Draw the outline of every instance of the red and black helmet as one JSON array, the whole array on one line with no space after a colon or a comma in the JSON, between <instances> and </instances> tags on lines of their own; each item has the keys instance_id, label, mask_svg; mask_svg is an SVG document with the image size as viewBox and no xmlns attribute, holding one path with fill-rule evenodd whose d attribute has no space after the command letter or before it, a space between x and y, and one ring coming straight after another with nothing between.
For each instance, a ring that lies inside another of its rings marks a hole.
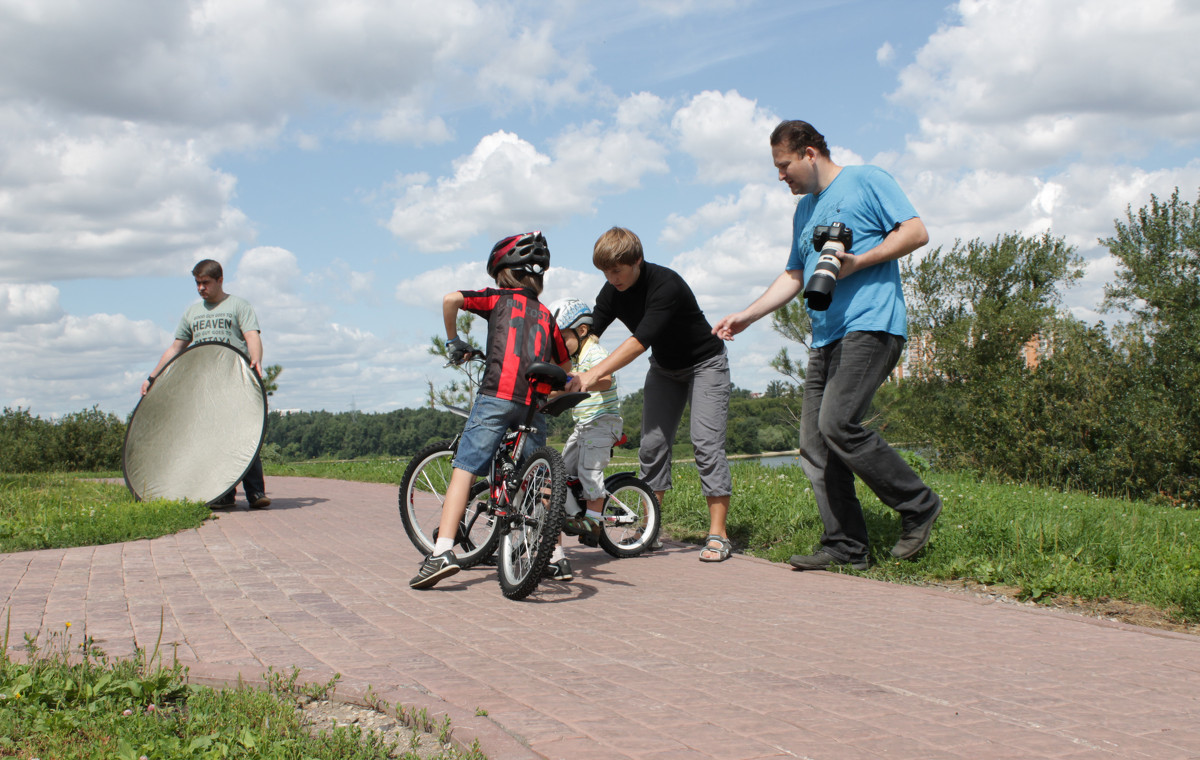
<instances>
[{"instance_id":1,"label":"red and black helmet","mask_svg":"<svg viewBox=\"0 0 1200 760\"><path fill-rule=\"evenodd\" d=\"M489 256L487 268L488 275L494 278L500 270L509 268L523 270L536 274L543 274L550 264L550 253L545 239L540 230L508 237L495 244Z\"/></svg>"}]
</instances>

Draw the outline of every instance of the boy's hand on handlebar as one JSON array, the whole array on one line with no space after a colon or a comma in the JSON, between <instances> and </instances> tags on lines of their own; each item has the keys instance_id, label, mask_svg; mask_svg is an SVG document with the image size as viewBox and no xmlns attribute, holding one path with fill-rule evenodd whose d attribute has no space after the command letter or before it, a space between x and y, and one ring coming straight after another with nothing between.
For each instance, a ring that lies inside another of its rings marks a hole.
<instances>
[{"instance_id":1,"label":"boy's hand on handlebar","mask_svg":"<svg viewBox=\"0 0 1200 760\"><path fill-rule=\"evenodd\" d=\"M450 363L456 365L460 365L472 357L475 353L474 349L465 341L460 338L456 337L446 341L447 356Z\"/></svg>"}]
</instances>

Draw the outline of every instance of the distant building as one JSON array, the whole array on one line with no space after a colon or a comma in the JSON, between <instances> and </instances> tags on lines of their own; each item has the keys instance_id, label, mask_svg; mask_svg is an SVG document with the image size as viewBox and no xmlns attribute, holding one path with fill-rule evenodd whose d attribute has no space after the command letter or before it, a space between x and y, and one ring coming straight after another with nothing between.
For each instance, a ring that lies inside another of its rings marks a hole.
<instances>
[{"instance_id":1,"label":"distant building","mask_svg":"<svg viewBox=\"0 0 1200 760\"><path fill-rule=\"evenodd\" d=\"M937 346L928 333L923 333L909 338L901 360L891 374L890 379L897 381L907 378L924 380L932 378L936 374L933 363L937 353ZM1054 354L1055 344L1053 334L1039 333L1023 344L1018 353L1027 368L1036 369L1042 360Z\"/></svg>"},{"instance_id":2,"label":"distant building","mask_svg":"<svg viewBox=\"0 0 1200 760\"><path fill-rule=\"evenodd\" d=\"M1047 335L1039 333L1025 343L1020 352L1027 368L1036 369L1044 357L1051 357L1054 353L1055 344L1053 334Z\"/></svg>"}]
</instances>

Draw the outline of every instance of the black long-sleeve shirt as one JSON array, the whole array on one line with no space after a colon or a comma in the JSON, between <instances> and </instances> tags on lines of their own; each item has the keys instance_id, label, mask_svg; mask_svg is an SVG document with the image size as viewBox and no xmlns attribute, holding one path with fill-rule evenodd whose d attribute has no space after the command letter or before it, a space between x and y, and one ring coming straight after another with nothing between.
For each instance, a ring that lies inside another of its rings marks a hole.
<instances>
[{"instance_id":1,"label":"black long-sleeve shirt","mask_svg":"<svg viewBox=\"0 0 1200 760\"><path fill-rule=\"evenodd\" d=\"M674 370L689 367L720 354L724 349L722 340L715 336L691 289L679 274L669 268L643 261L641 272L635 284L622 293L607 282L597 297L593 315L593 332L600 336L614 319L620 320L640 343L650 349L656 362L664 368Z\"/></svg>"}]
</instances>

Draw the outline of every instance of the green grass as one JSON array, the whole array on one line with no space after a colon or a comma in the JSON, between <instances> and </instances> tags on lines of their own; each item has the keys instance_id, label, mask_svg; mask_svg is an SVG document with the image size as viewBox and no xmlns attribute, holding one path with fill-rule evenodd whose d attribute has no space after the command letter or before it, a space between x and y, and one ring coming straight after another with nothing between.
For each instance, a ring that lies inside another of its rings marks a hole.
<instances>
[{"instance_id":1,"label":"green grass","mask_svg":"<svg viewBox=\"0 0 1200 760\"><path fill-rule=\"evenodd\" d=\"M124 485L92 481L68 474L40 473L36 474L0 474L0 551L7 552L36 549L105 544L160 536L199 526L209 515L209 510L204 504L164 501L135 502Z\"/></svg>"},{"instance_id":2,"label":"green grass","mask_svg":"<svg viewBox=\"0 0 1200 760\"><path fill-rule=\"evenodd\" d=\"M85 635L81 643L73 645L69 622L63 632L53 633L40 649L27 638L27 657L23 663L9 660L7 625L0 663L0 756L35 758L138 760L144 758L279 760L375 760L416 758L417 754L354 727L341 727L313 736L300 724L293 695L327 696L337 679L322 687L296 688L296 670L290 678L271 672L262 689L243 687L221 690L187 684L181 666L164 667L154 652L148 658L142 651L132 660L110 660ZM477 748L464 755L452 750L442 751L439 760L483 760Z\"/></svg>"},{"instance_id":3,"label":"green grass","mask_svg":"<svg viewBox=\"0 0 1200 760\"><path fill-rule=\"evenodd\" d=\"M389 458L385 459L319 460L288 462L264 462L264 472L266 476L286 476L328 478L364 482L400 484L408 458Z\"/></svg>"},{"instance_id":4,"label":"green grass","mask_svg":"<svg viewBox=\"0 0 1200 760\"><path fill-rule=\"evenodd\" d=\"M913 561L896 561L888 552L900 534L899 517L859 483L859 492L872 544L872 568L862 574L884 580L909 583L962 580L1016 587L1023 598L1043 601L1062 594L1093 600L1111 598L1152 605L1185 623L1200 623L1200 511L1023 485L997 484L966 475L928 473L924 478L943 499L944 508L928 547ZM823 531L809 484L800 467L768 467L748 462L733 464L734 492L728 529L738 551L784 562L793 554L808 554ZM664 531L678 539L702 541L709 523L696 469L676 466L674 488L664 501Z\"/></svg>"}]
</instances>

